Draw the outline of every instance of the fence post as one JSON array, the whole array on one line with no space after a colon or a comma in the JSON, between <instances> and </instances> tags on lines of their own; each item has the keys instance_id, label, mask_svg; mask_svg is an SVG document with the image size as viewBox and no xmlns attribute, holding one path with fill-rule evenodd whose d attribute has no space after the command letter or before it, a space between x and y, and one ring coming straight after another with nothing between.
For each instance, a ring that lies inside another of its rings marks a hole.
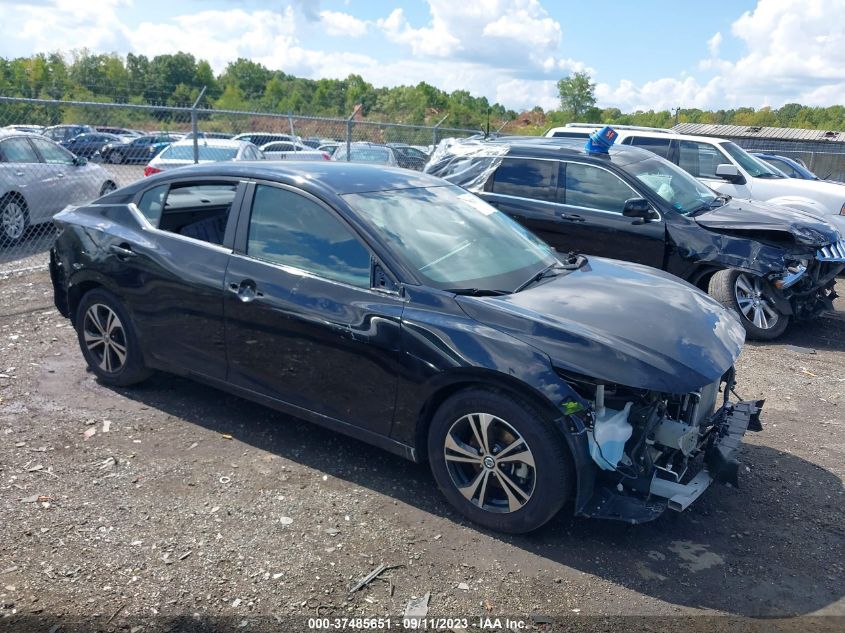
<instances>
[{"instance_id":1,"label":"fence post","mask_svg":"<svg viewBox=\"0 0 845 633\"><path fill-rule=\"evenodd\" d=\"M290 133L292 137L296 138L296 135L294 129L294 125L292 115L292 113L289 113L288 116L289 125L290 129Z\"/></svg>"},{"instance_id":2,"label":"fence post","mask_svg":"<svg viewBox=\"0 0 845 633\"><path fill-rule=\"evenodd\" d=\"M446 119L448 118L449 114L447 114L434 126L433 131L433 144L436 148L439 142L439 128Z\"/></svg>"},{"instance_id":3,"label":"fence post","mask_svg":"<svg viewBox=\"0 0 845 633\"><path fill-rule=\"evenodd\" d=\"M204 86L191 108L191 122L193 142L193 159L195 164L197 164L199 155L198 146L198 123L197 108L199 103L206 91L206 86Z\"/></svg>"},{"instance_id":4,"label":"fence post","mask_svg":"<svg viewBox=\"0 0 845 633\"><path fill-rule=\"evenodd\" d=\"M348 163L351 159L351 139L352 133L353 119L355 112L347 119L346 134L346 160Z\"/></svg>"}]
</instances>

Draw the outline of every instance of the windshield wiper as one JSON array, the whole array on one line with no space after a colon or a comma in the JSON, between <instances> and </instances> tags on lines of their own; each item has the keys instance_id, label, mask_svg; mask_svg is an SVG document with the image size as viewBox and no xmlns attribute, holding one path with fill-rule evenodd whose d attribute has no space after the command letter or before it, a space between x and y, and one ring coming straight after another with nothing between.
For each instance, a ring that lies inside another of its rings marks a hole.
<instances>
[{"instance_id":1,"label":"windshield wiper","mask_svg":"<svg viewBox=\"0 0 845 633\"><path fill-rule=\"evenodd\" d=\"M509 291L496 289L470 288L448 288L444 291L458 295L473 296L499 296L511 294Z\"/></svg>"},{"instance_id":2,"label":"windshield wiper","mask_svg":"<svg viewBox=\"0 0 845 633\"><path fill-rule=\"evenodd\" d=\"M555 271L569 271L578 269L588 261L585 256L572 253L569 253L563 261L556 261L542 269L517 287L513 292L517 293L538 282L545 278L555 276L560 273Z\"/></svg>"},{"instance_id":3,"label":"windshield wiper","mask_svg":"<svg viewBox=\"0 0 845 633\"><path fill-rule=\"evenodd\" d=\"M732 199L731 196L721 194L709 202L704 202L687 213L687 215L691 217L703 212L715 209L725 205Z\"/></svg>"}]
</instances>

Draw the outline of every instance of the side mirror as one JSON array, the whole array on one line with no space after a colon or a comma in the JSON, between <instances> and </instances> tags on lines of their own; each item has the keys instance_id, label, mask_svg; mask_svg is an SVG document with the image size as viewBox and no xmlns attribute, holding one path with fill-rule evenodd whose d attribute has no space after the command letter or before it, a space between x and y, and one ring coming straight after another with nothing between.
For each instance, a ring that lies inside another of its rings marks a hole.
<instances>
[{"instance_id":1,"label":"side mirror","mask_svg":"<svg viewBox=\"0 0 845 633\"><path fill-rule=\"evenodd\" d=\"M716 167L715 174L716 176L732 183L738 183L740 184L744 182L744 178L739 172L738 168L732 164L720 164Z\"/></svg>"},{"instance_id":2,"label":"side mirror","mask_svg":"<svg viewBox=\"0 0 845 633\"><path fill-rule=\"evenodd\" d=\"M632 198L625 201L623 212L623 216L637 219L642 223L649 221L657 217L651 206L647 200L643 198Z\"/></svg>"},{"instance_id":3,"label":"side mirror","mask_svg":"<svg viewBox=\"0 0 845 633\"><path fill-rule=\"evenodd\" d=\"M88 160L84 157L76 156L75 158L74 156L73 164L76 166L83 166L87 164Z\"/></svg>"}]
</instances>

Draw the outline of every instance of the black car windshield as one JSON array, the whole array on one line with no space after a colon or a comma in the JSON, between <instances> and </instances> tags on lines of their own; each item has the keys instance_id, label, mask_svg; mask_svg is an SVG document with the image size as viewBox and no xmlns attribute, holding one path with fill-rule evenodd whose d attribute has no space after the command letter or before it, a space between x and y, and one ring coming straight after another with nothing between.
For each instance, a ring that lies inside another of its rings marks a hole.
<instances>
[{"instance_id":1,"label":"black car windshield","mask_svg":"<svg viewBox=\"0 0 845 633\"><path fill-rule=\"evenodd\" d=\"M206 146L200 144L198 148L198 156L199 160L215 161L225 161L232 160L237 156L238 148L233 148ZM193 146L189 145L185 145L175 146L171 145L159 157L165 160L193 160Z\"/></svg>"},{"instance_id":2,"label":"black car windshield","mask_svg":"<svg viewBox=\"0 0 845 633\"><path fill-rule=\"evenodd\" d=\"M383 238L394 251L405 259L427 285L442 289L470 288L482 291L512 290L524 283L526 278L558 262L552 249L508 217L474 195L456 186L447 185L423 188L413 188L344 195L345 200L362 219L375 226Z\"/></svg>"},{"instance_id":3,"label":"black car windshield","mask_svg":"<svg viewBox=\"0 0 845 633\"><path fill-rule=\"evenodd\" d=\"M625 170L631 175L674 208L677 212L686 215L712 204L717 200L717 194L679 167L664 159L657 157L649 157L640 161L626 165Z\"/></svg>"},{"instance_id":4,"label":"black car windshield","mask_svg":"<svg viewBox=\"0 0 845 633\"><path fill-rule=\"evenodd\" d=\"M752 177L778 179L787 178L784 174L772 168L761 160L749 154L744 150L732 142L725 142L720 144L720 147L726 152Z\"/></svg>"}]
</instances>

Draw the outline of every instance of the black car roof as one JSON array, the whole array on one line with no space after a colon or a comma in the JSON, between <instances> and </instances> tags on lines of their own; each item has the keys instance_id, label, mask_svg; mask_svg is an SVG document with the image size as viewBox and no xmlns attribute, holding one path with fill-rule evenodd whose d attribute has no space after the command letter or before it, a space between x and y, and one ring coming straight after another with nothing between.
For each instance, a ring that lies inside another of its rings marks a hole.
<instances>
[{"instance_id":1,"label":"black car roof","mask_svg":"<svg viewBox=\"0 0 845 633\"><path fill-rule=\"evenodd\" d=\"M232 177L248 179L263 179L291 185L313 193L343 194L420 187L443 186L449 184L438 178L412 170L360 163L352 163L333 161L249 161L231 162L227 161L186 166L167 171L161 174L134 183L122 191L126 193L145 189L155 183L161 184L170 180L194 177Z\"/></svg>"},{"instance_id":2,"label":"black car roof","mask_svg":"<svg viewBox=\"0 0 845 633\"><path fill-rule=\"evenodd\" d=\"M584 139L512 136L485 141L492 145L506 145L510 147L509 156L558 159L576 157L582 157L611 163L622 166L655 156L652 152L640 148L624 145L613 145L610 149L608 154L600 154L587 151Z\"/></svg>"}]
</instances>

